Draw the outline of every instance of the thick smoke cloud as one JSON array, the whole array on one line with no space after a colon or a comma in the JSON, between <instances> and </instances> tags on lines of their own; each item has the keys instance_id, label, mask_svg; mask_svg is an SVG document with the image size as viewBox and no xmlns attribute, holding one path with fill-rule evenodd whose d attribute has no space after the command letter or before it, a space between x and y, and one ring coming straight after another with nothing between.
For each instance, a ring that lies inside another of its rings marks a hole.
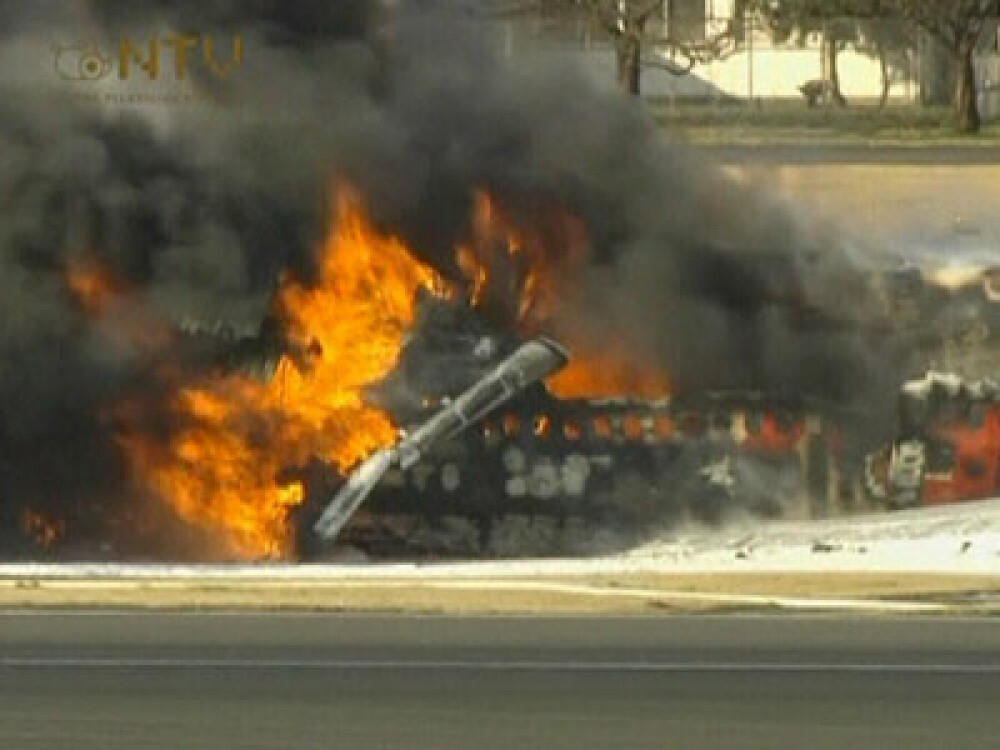
<instances>
[{"instance_id":1,"label":"thick smoke cloud","mask_svg":"<svg viewBox=\"0 0 1000 750\"><path fill-rule=\"evenodd\" d=\"M222 84L201 73L197 84L220 104L174 108L85 102L68 86L48 93L33 84L52 65L46 49L29 64L32 85L5 75L0 105L0 493L4 528L12 528L22 507L31 506L82 519L110 518L133 501L106 417L106 405L124 391L151 387L150 369L170 359L196 372L215 360L168 344L154 350L110 343L65 288L66 268L95 255L127 283L135 302L169 321L222 320L241 332L258 328L281 272L309 279L335 176L357 185L373 217L447 274L454 274L454 242L468 235L475 191L486 187L517 220L530 223L538 204L557 204L582 219L588 234L588 255L573 296L549 324L556 336L569 329L597 347L625 339L637 354L667 368L679 387L757 387L862 403L882 403L896 364L873 351L860 276L830 238L801 226L790 212L722 177L681 149L668 146L639 105L589 79L568 62L539 55L508 59L497 54L472 5L438 2L403 3L387 20L384 7L356 0L329 3L228 0L189 2L102 0L26 4L0 1L4 62L56 40L174 32L243 33L248 54L239 75Z\"/></svg>"},{"instance_id":2,"label":"thick smoke cloud","mask_svg":"<svg viewBox=\"0 0 1000 750\"><path fill-rule=\"evenodd\" d=\"M376 214L408 236L440 269L451 266L455 242L466 229L475 187L484 185L527 224L538 204L557 203L582 219L590 238L589 261L578 291L550 322L556 335L569 330L599 352L625 339L626 349L666 369L680 390L699 388L757 388L824 399L871 413L871 405L886 406L904 356L880 339L884 324L864 272L849 255L842 239L804 221L767 194L733 182L682 148L669 146L640 105L586 78L571 66L539 55L500 62L481 37L427 13L402 21L388 96L378 103L373 125L346 153L354 158L341 164L370 198Z\"/></svg>"},{"instance_id":3,"label":"thick smoke cloud","mask_svg":"<svg viewBox=\"0 0 1000 750\"><path fill-rule=\"evenodd\" d=\"M360 41L364 5L346 2L322 13L281 3L3 3L3 95L0 99L0 388L0 525L6 538L17 537L23 509L29 507L57 518L68 518L76 536L102 538L115 530L101 527L111 519L127 527L135 501L115 442L107 408L124 394L148 392L158 381L150 374L165 362L196 372L218 360L216 351L171 339L153 347L106 335L106 323L87 315L65 284L69 269L97 262L119 280L129 299L114 314L136 313L177 324L221 321L241 333L258 330L279 276L284 270L308 278L317 237L323 228L330 174L330 150L322 151L327 83L344 90L365 85L358 72L365 54ZM50 44L75 45L127 33L140 38L170 30L243 32L265 75L253 69L244 85L256 92L244 105L192 107L105 105L79 99L82 83L61 84L53 75ZM281 110L265 99L280 91ZM328 66L310 58L325 55ZM336 81L345 75L359 84Z\"/></svg>"}]
</instances>

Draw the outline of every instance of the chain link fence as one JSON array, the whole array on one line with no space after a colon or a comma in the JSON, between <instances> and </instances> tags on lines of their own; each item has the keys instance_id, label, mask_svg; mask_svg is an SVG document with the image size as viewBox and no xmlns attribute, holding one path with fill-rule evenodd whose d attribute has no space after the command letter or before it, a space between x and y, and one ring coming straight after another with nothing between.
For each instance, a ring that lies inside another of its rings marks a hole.
<instances>
[{"instance_id":1,"label":"chain link fence","mask_svg":"<svg viewBox=\"0 0 1000 750\"><path fill-rule=\"evenodd\" d=\"M756 102L775 99L798 100L805 105L829 102L829 83L836 75L840 90L849 102L876 103L884 98L891 103L948 104L952 94L952 63L948 53L913 22L856 18L819 18L791 31L765 25L760 19L714 16L712 2L708 2L704 16L656 19L647 25L642 88L646 96L686 101L731 102ZM527 36L545 39L553 50L577 55L598 74L614 81L615 59L612 38L597 25L580 18L540 19L528 25ZM976 62L979 109L985 119L1000 119L1000 59L997 30L1000 21L984 32ZM696 50L724 38L720 56L694 65L687 73L677 74L690 65L685 48ZM508 28L508 48L514 53L524 26ZM671 40L668 44L656 43L659 39Z\"/></svg>"}]
</instances>

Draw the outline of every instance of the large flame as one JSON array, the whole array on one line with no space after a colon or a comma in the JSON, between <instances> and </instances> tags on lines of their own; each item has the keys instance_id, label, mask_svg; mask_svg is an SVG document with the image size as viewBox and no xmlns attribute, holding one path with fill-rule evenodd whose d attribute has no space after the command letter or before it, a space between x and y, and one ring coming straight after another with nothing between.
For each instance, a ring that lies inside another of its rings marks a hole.
<instances>
[{"instance_id":1,"label":"large flame","mask_svg":"<svg viewBox=\"0 0 1000 750\"><path fill-rule=\"evenodd\" d=\"M581 222L568 212L552 205L537 213L529 224L515 222L499 203L486 192L479 192L476 197L472 228L472 240L458 248L457 263L466 278L472 305L519 327L523 334L529 335L551 323L557 312L573 300L585 259L586 233ZM567 367L549 379L548 386L559 397L600 397L624 395L652 398L669 395L670 383L666 374L623 351L591 351L592 347L574 326L560 326L556 334L574 355Z\"/></svg>"},{"instance_id":2,"label":"large flame","mask_svg":"<svg viewBox=\"0 0 1000 750\"><path fill-rule=\"evenodd\" d=\"M532 334L545 325L560 306L564 305L574 292L572 280L583 264L586 234L581 222L568 212L551 205L527 221L516 222L489 193L479 191L475 199L470 240L459 247L456 254L457 265L465 277L472 305L488 316L504 324L514 326L524 334Z\"/></svg>"},{"instance_id":3,"label":"large flame","mask_svg":"<svg viewBox=\"0 0 1000 750\"><path fill-rule=\"evenodd\" d=\"M295 550L291 517L306 496L302 481L288 472L315 459L334 464L343 472L394 440L397 431L387 413L364 402L365 387L383 379L394 366L414 317L418 288L468 303L496 323L529 335L543 328L574 293L587 239L581 223L565 211L550 207L516 223L487 193L478 194L468 240L456 249L455 264L464 278L449 285L396 238L377 231L366 218L357 195L342 187L336 194L333 226L321 250L318 272L310 285L286 278L279 291L275 305L287 348L268 382L243 373L214 373L192 382L170 365L159 366L159 397L130 397L112 408L118 436L136 484L166 501L180 518L209 532L220 544L213 556L251 559L288 556ZM113 338L156 350L169 328L129 298L130 290L112 274L91 263L70 271L67 282L82 308L110 330ZM549 384L559 396L589 396L620 394L661 395L669 389L665 376L640 367L627 356L581 356ZM156 347L141 339L155 332ZM573 351L578 343L570 336L566 342Z\"/></svg>"},{"instance_id":4,"label":"large flame","mask_svg":"<svg viewBox=\"0 0 1000 750\"><path fill-rule=\"evenodd\" d=\"M152 488L186 521L218 533L226 546L219 555L252 558L288 556L293 542L289 513L304 500L303 484L284 475L288 467L303 466L315 458L335 464L344 471L395 437L395 429L387 414L364 403L363 387L384 377L394 365L405 333L413 320L417 287L439 290L441 284L434 272L414 259L402 242L373 230L348 190L338 192L333 228L321 253L321 266L313 286L289 280L281 287L277 303L293 353L282 357L274 377L265 383L243 374L221 374L179 389L168 408L171 423L179 426L169 441L152 439L146 430L123 431L120 440L142 485Z\"/></svg>"}]
</instances>

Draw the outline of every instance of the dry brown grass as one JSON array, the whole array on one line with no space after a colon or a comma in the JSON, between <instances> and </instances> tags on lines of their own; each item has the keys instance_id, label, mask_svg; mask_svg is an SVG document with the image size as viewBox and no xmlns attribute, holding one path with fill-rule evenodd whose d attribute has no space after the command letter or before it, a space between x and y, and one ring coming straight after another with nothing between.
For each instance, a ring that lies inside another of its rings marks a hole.
<instances>
[{"instance_id":1,"label":"dry brown grass","mask_svg":"<svg viewBox=\"0 0 1000 750\"><path fill-rule=\"evenodd\" d=\"M952 251L966 247L996 248L1000 239L1000 218L996 210L1000 196L1000 165L964 164L947 165L895 164L825 164L820 162L801 164L756 164L728 165L730 173L759 189L769 189L806 215L819 218L869 241L873 249L904 249L915 244L929 243L941 249L943 261Z\"/></svg>"},{"instance_id":2,"label":"dry brown grass","mask_svg":"<svg viewBox=\"0 0 1000 750\"><path fill-rule=\"evenodd\" d=\"M613 614L779 608L840 609L856 599L858 611L877 614L885 607L928 613L957 611L990 614L996 609L987 598L967 602L966 593L994 594L1000 603L1000 576L833 573L743 573L739 574L653 574L471 579L420 578L381 579L343 578L315 581L195 579L123 580L49 580L25 579L0 581L0 607L116 607L216 609L313 609L335 611L394 611L492 614L507 613L574 613Z\"/></svg>"}]
</instances>

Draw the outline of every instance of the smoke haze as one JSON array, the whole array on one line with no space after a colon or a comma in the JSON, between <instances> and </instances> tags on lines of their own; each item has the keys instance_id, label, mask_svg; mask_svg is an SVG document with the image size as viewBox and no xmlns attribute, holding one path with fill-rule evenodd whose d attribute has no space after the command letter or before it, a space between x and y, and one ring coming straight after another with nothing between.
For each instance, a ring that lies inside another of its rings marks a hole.
<instances>
[{"instance_id":1,"label":"smoke haze","mask_svg":"<svg viewBox=\"0 0 1000 750\"><path fill-rule=\"evenodd\" d=\"M519 225L534 226L539 205L554 205L578 218L586 230L586 262L546 329L599 350L615 342L668 372L678 388L759 388L885 408L902 358L875 345L879 321L858 269L830 234L809 227L773 199L731 182L682 148L670 145L638 104L551 55L500 56L473 5L420 1L402 4L391 17L370 3L244 2L24 2L0 1L4 69L0 113L0 483L5 528L15 527L20 508L30 506L93 525L95 536L109 531L100 525L136 502L106 417L106 406L122 394L160 387L150 373L167 360L194 375L214 363L214 355L168 338L155 347L109 338L66 289L66 269L98 259L130 289L128 305L118 312L175 322L220 320L240 332L256 332L281 273L310 279L335 178L356 185L374 221L402 238L446 276L456 277L454 245L469 235L477 190L488 190ZM225 83L193 68L198 93L216 102L178 107L85 101L78 93L89 83L59 81L52 72L52 45L167 34L172 31L245 36L246 61Z\"/></svg>"}]
</instances>

